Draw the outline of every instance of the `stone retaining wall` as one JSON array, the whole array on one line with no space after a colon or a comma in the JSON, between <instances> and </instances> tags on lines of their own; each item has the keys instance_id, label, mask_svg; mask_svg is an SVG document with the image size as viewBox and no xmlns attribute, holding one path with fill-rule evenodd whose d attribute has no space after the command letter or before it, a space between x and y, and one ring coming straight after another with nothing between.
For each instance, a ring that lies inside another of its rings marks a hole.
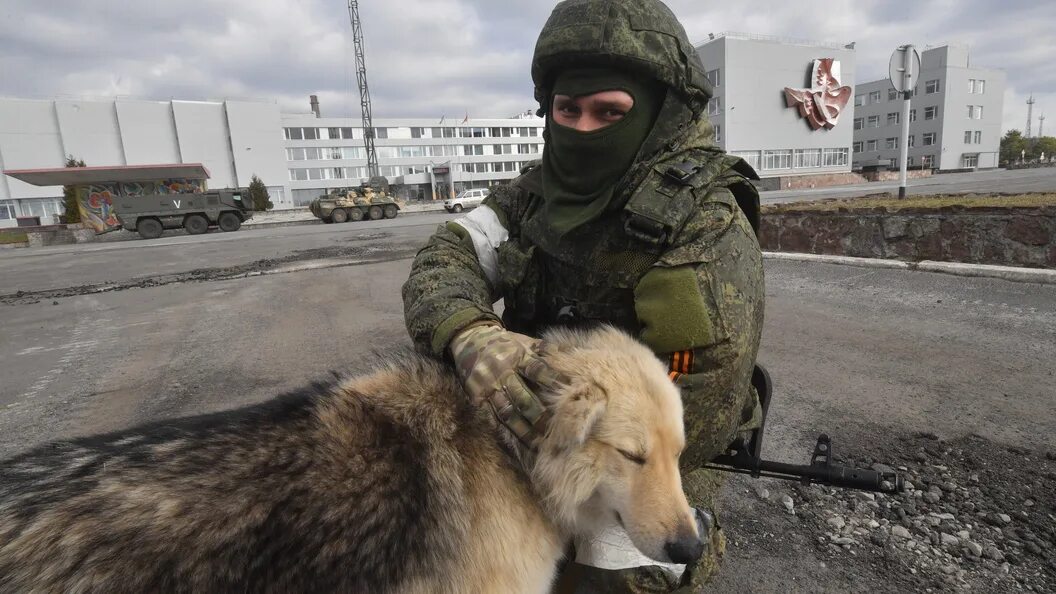
<instances>
[{"instance_id":1,"label":"stone retaining wall","mask_svg":"<svg viewBox=\"0 0 1056 594\"><path fill-rule=\"evenodd\" d=\"M764 250L893 259L912 261L928 260L1050 268L1056 268L1056 206L1045 207L1005 209L951 207L940 209L912 209L889 213L881 209L854 211L843 209L827 212L803 211L763 212L761 239Z\"/></svg>"},{"instance_id":2,"label":"stone retaining wall","mask_svg":"<svg viewBox=\"0 0 1056 594\"><path fill-rule=\"evenodd\" d=\"M761 191L765 191L815 188L868 183L878 181L896 181L900 178L898 170L858 173L854 172L768 177L752 182ZM914 179L932 176L932 169L911 169L907 171L907 178Z\"/></svg>"}]
</instances>

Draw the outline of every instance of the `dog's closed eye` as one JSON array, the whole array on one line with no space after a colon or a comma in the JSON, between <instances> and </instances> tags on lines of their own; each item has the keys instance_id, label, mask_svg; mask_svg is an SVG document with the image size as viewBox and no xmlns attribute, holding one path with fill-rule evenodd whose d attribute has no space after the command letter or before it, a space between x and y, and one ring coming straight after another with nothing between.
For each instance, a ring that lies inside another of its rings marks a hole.
<instances>
[{"instance_id":1,"label":"dog's closed eye","mask_svg":"<svg viewBox=\"0 0 1056 594\"><path fill-rule=\"evenodd\" d=\"M646 461L645 457L622 449L616 448L619 453L624 457L629 460L639 465L644 465Z\"/></svg>"}]
</instances>

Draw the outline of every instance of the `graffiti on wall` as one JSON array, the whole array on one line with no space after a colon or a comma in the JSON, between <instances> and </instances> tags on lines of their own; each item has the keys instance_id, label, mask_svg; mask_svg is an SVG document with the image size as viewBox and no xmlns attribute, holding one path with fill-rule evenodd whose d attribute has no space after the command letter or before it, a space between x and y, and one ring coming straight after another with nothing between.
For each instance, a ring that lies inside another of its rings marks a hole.
<instances>
[{"instance_id":1,"label":"graffiti on wall","mask_svg":"<svg viewBox=\"0 0 1056 594\"><path fill-rule=\"evenodd\" d=\"M814 59L808 88L804 89L785 87L784 91L787 107L795 107L815 131L821 128L832 129L837 123L838 117L850 98L852 91L850 86L840 86L840 62L832 58Z\"/></svg>"},{"instance_id":2,"label":"graffiti on wall","mask_svg":"<svg viewBox=\"0 0 1056 594\"><path fill-rule=\"evenodd\" d=\"M205 189L205 181L198 179L165 179L152 181L103 183L82 185L77 187L78 202L80 207L83 223L91 227L99 234L121 227L115 213L112 202L115 196L143 196L161 194L202 193Z\"/></svg>"}]
</instances>

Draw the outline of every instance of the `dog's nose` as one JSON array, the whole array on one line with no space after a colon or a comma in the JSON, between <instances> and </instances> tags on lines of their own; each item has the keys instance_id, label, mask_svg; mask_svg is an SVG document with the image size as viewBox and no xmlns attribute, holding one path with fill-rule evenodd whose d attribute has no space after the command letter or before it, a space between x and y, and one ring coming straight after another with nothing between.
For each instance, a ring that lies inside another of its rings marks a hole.
<instances>
[{"instance_id":1,"label":"dog's nose","mask_svg":"<svg viewBox=\"0 0 1056 594\"><path fill-rule=\"evenodd\" d=\"M673 563L680 564L688 564L693 562L700 558L704 550L705 546L703 542L700 538L694 536L665 543L665 551Z\"/></svg>"}]
</instances>

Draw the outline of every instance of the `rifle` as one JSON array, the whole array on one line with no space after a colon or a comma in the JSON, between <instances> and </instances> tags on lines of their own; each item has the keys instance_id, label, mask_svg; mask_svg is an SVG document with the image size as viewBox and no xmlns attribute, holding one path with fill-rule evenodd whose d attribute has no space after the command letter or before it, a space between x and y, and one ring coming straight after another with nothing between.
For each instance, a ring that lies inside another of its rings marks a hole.
<instances>
[{"instance_id":1,"label":"rifle","mask_svg":"<svg viewBox=\"0 0 1056 594\"><path fill-rule=\"evenodd\" d=\"M704 467L719 471L748 474L754 478L764 477L798 481L805 486L814 483L828 486L886 493L899 493L904 491L904 480L898 473L851 467L832 462L832 440L825 434L819 435L809 465L797 465L761 459L762 441L768 410L772 395L772 383L768 372L758 363L753 370L752 383L758 393L762 414L760 426L752 431L748 440L743 436L738 437L727 449L726 453L717 456Z\"/></svg>"}]
</instances>

